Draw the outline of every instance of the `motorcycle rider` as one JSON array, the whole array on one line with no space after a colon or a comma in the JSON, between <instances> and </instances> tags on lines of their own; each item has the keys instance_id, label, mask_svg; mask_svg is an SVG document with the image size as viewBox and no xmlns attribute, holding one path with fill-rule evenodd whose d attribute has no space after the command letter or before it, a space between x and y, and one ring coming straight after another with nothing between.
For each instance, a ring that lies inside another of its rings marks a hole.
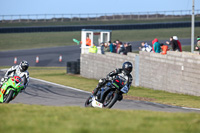
<instances>
[{"instance_id":1,"label":"motorcycle rider","mask_svg":"<svg viewBox=\"0 0 200 133\"><path fill-rule=\"evenodd\" d=\"M122 68L115 69L114 71L110 72L107 76L107 78L103 78L99 80L99 82L97 86L92 92L93 96L97 96L96 95L99 89L105 85L108 81L113 79L114 77L118 75L120 78L125 79L126 83L125 84L128 88L129 90L132 82L132 75L130 74L132 70L132 63L128 62L124 62L122 66ZM121 101L122 99L124 97L121 97Z\"/></svg>"},{"instance_id":2,"label":"motorcycle rider","mask_svg":"<svg viewBox=\"0 0 200 133\"><path fill-rule=\"evenodd\" d=\"M29 72L27 71L29 66L29 63L26 61L24 60L18 65L13 66L9 69L8 69L4 77L4 78L1 79L0 86L1 87L5 81L6 82L8 80L9 76L14 76L16 75L20 77L24 83L24 87L23 91L28 85L29 81Z\"/></svg>"}]
</instances>

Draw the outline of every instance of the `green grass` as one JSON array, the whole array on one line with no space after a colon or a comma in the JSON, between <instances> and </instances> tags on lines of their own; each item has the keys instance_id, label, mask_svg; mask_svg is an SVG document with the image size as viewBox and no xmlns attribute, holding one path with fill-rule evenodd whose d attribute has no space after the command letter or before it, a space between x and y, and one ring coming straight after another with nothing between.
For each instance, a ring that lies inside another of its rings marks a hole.
<instances>
[{"instance_id":1,"label":"green grass","mask_svg":"<svg viewBox=\"0 0 200 133\"><path fill-rule=\"evenodd\" d=\"M4 34L0 34L0 51L8 50L27 49L36 48L53 47L60 46L73 45L77 45L71 40L74 38L80 40L81 36L81 32L43 32L41 33L18 33ZM169 39L169 37L173 35L177 35L180 38L190 38L191 30L190 28L171 28L169 29L158 29L138 30L117 30L112 31L112 41L119 39L119 40L124 42L127 41L139 41L143 40L144 41L149 40L153 40L154 38L163 39ZM200 28L195 28L195 35L199 35L200 33Z\"/></svg>"},{"instance_id":2,"label":"green grass","mask_svg":"<svg viewBox=\"0 0 200 133\"><path fill-rule=\"evenodd\" d=\"M1 104L0 107L1 114L1 118L0 131L8 133L28 133L26 132L35 133L62 133L60 132L69 133L103 133L107 132L112 133L196 133L200 132L200 113L170 113L164 112L142 111L129 111L101 109L88 108L74 107L60 107L44 106L34 105L12 104Z\"/></svg>"},{"instance_id":3,"label":"green grass","mask_svg":"<svg viewBox=\"0 0 200 133\"><path fill-rule=\"evenodd\" d=\"M154 90L141 87L131 87L127 97L128 98L139 100L149 101L159 103L172 105L196 108L200 108L200 97L187 95L172 93L167 92L163 91ZM64 68L50 67L49 68L45 67L31 67L29 71L31 77L37 78L45 80L72 87L84 90L89 91L91 92L96 86L98 84L98 80L93 79L89 79L82 77L79 75L72 75L66 74L66 69Z\"/></svg>"},{"instance_id":4,"label":"green grass","mask_svg":"<svg viewBox=\"0 0 200 133\"><path fill-rule=\"evenodd\" d=\"M0 50L9 50L22 49L41 48L46 47L50 47L63 46L76 44L71 40L75 37L76 38L80 38L80 32L48 32L42 33L38 32L40 33L22 33L4 34L0 34Z\"/></svg>"},{"instance_id":5,"label":"green grass","mask_svg":"<svg viewBox=\"0 0 200 133\"><path fill-rule=\"evenodd\" d=\"M96 21L74 21L56 22L22 22L4 23L0 23L0 27L16 27L33 26L57 26L64 25L62 26L73 25L92 25L113 24L127 24L144 23L151 23L168 22L174 22L187 21L191 21L191 18L185 17L187 18L177 18L173 19L173 18L166 19L162 19L152 20L153 19L145 20L114 20ZM198 21L200 20L200 18L198 17L196 17L195 20Z\"/></svg>"}]
</instances>

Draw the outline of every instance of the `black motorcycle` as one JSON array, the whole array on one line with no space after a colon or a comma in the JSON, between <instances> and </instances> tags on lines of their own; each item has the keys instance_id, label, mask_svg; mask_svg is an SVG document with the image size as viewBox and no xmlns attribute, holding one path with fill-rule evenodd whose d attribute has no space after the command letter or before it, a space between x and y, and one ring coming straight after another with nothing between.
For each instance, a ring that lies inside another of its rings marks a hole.
<instances>
[{"instance_id":1,"label":"black motorcycle","mask_svg":"<svg viewBox=\"0 0 200 133\"><path fill-rule=\"evenodd\" d=\"M98 91L96 96L91 95L86 101L85 103L85 107L92 107L107 108L111 108L117 101L117 100L121 101L123 98L122 94L127 93L128 93L128 89L129 90L125 82L127 81L119 76L116 76L114 79L109 81Z\"/></svg>"}]
</instances>

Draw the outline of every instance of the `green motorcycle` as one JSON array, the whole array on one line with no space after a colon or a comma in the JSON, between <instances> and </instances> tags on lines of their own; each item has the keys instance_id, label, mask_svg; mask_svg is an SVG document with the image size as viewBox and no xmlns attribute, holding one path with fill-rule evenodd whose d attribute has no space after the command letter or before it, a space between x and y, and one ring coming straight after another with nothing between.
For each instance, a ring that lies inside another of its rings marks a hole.
<instances>
[{"instance_id":1,"label":"green motorcycle","mask_svg":"<svg viewBox=\"0 0 200 133\"><path fill-rule=\"evenodd\" d=\"M23 83L20 77L19 76L15 76L13 77L9 77L7 81L4 83L3 84L0 90L0 103L8 103L15 98L18 94L24 87Z\"/></svg>"}]
</instances>

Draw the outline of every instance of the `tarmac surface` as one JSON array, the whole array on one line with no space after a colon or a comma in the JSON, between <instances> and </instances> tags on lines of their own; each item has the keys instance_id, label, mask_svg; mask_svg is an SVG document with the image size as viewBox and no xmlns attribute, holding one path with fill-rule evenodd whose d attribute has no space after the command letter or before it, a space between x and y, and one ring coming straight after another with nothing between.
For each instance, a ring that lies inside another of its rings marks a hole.
<instances>
[{"instance_id":1,"label":"tarmac surface","mask_svg":"<svg viewBox=\"0 0 200 133\"><path fill-rule=\"evenodd\" d=\"M77 59L80 59L80 55L81 51L80 45L75 45L71 46L55 47L48 48L30 49L24 50L6 51L1 51L0 54L0 66L10 66L14 65L14 58L17 57L17 64L21 61L23 60L27 60L30 64L30 66L66 66L66 62L73 61L77 61ZM142 41L133 41L135 42L130 42L132 45L132 49L133 51L137 51L140 46ZM190 44L191 39L180 39L180 42L182 43L182 47L183 46ZM59 56L62 55L62 62L59 62ZM36 59L37 55L39 58L39 63L36 63ZM168 40L159 40L159 42L164 43ZM148 44L151 44L151 41L147 41Z\"/></svg>"},{"instance_id":2,"label":"tarmac surface","mask_svg":"<svg viewBox=\"0 0 200 133\"><path fill-rule=\"evenodd\" d=\"M68 87L45 81L32 78L31 77L29 84L29 85L26 89L26 90L19 94L11 103L15 103L15 104L20 103L24 104L37 105L60 106L77 106L84 107L84 104L86 100L90 95L92 93L85 91L79 90L75 88ZM113 107L114 109L129 110L149 110L154 111L175 112L199 112L200 114L200 108L199 110L187 108L187 109L180 107L161 104L151 102L132 100L128 100L124 99L121 101L117 101L117 102ZM5 72L1 71L0 72L0 78L2 78Z\"/></svg>"}]
</instances>

